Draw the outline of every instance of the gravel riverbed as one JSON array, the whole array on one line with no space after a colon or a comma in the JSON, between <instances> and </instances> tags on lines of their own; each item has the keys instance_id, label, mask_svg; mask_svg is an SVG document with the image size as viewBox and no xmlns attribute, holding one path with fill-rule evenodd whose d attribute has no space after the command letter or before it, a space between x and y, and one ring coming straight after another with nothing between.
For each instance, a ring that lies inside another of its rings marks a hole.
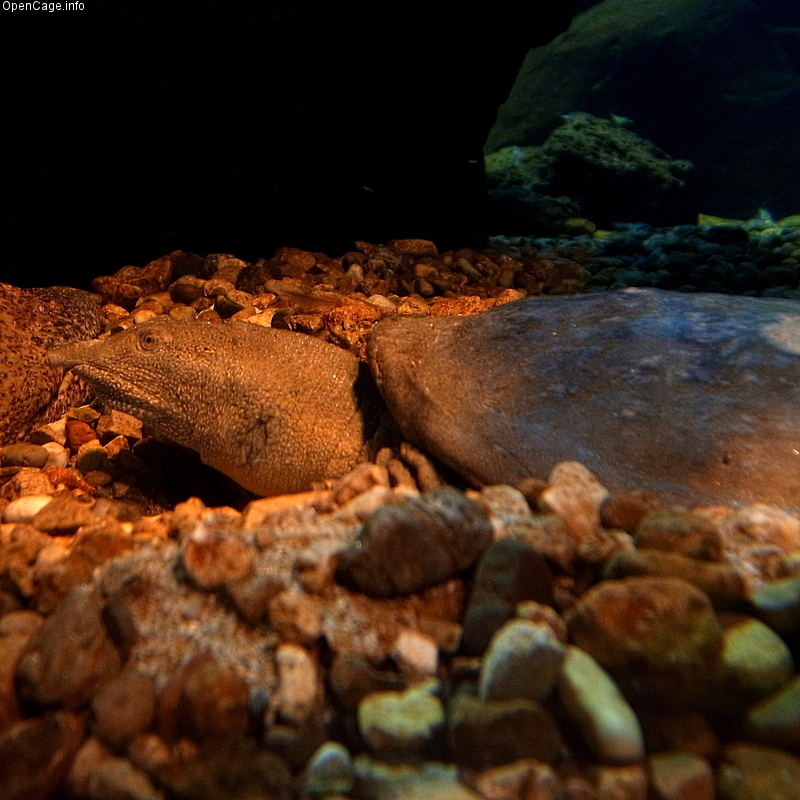
<instances>
[{"instance_id":1,"label":"gravel riverbed","mask_svg":"<svg viewBox=\"0 0 800 800\"><path fill-rule=\"evenodd\" d=\"M254 499L176 448L153 441L137 420L115 411L85 405L0 451L0 793L3 798L484 798L488 800L800 797L800 510L763 505L693 508L665 505L640 485L612 495L580 463L566 462L516 485L470 490L408 444L386 449L350 474L301 494ZM800 217L774 222L766 214L742 224L709 219L673 230L632 225L601 233L579 219L563 239L493 238L487 250L442 253L423 239L365 244L338 258L287 248L253 265L229 255L200 256L181 252L95 280L107 333L164 314L222 324L230 318L317 335L361 355L372 324L391 313L469 314L529 295L599 291L628 285L797 297Z\"/></svg>"}]
</instances>

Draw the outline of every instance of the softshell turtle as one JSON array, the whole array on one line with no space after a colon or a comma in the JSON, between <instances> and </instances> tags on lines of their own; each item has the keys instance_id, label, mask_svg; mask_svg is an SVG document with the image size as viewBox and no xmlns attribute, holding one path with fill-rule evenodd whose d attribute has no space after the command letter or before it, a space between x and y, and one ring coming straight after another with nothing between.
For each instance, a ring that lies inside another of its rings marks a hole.
<instances>
[{"instance_id":1,"label":"softshell turtle","mask_svg":"<svg viewBox=\"0 0 800 800\"><path fill-rule=\"evenodd\" d=\"M471 317L394 316L379 323L369 336L368 359L375 382L351 354L304 335L245 324L211 325L155 320L100 341L63 345L50 350L50 363L69 367L93 384L102 399L149 422L156 434L196 449L203 460L258 494L271 494L308 488L312 481L341 474L365 457L365 443L376 425L376 386L407 439L444 462L473 484L515 483L528 476L546 477L555 462L580 460L611 490L647 488L668 501L699 503L768 501L800 506L800 305L788 300L626 289L622 292L520 300Z\"/></svg>"},{"instance_id":2,"label":"softshell turtle","mask_svg":"<svg viewBox=\"0 0 800 800\"><path fill-rule=\"evenodd\" d=\"M89 388L73 374L64 374L63 370L56 371L48 367L46 352L48 346L61 342L82 340L97 335L102 329L99 311L99 296L80 290L67 287L56 287L23 289L0 282L0 445L12 442L24 437L35 427L58 418L70 408L83 402L89 395Z\"/></svg>"}]
</instances>

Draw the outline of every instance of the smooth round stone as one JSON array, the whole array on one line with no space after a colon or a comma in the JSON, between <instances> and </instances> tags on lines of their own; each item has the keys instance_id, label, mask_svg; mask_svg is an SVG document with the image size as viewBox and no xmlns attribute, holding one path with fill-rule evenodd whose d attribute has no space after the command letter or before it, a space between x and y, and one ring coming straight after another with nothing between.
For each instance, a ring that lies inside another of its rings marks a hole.
<instances>
[{"instance_id":1,"label":"smooth round stone","mask_svg":"<svg viewBox=\"0 0 800 800\"><path fill-rule=\"evenodd\" d=\"M319 700L319 683L316 665L313 659L306 649L294 643L284 643L277 648L275 659L278 670L279 682L278 702L281 716L293 723L300 724L307 718Z\"/></svg>"},{"instance_id":2,"label":"smooth round stone","mask_svg":"<svg viewBox=\"0 0 800 800\"><path fill-rule=\"evenodd\" d=\"M50 503L53 498L51 495L25 495L10 502L3 511L2 516L2 521L6 523L30 523L38 512L43 508Z\"/></svg>"},{"instance_id":3,"label":"smooth round stone","mask_svg":"<svg viewBox=\"0 0 800 800\"><path fill-rule=\"evenodd\" d=\"M674 752L654 755L648 759L650 779L650 790L654 800L714 800L714 775L711 767L705 759L689 753Z\"/></svg>"},{"instance_id":4,"label":"smooth round stone","mask_svg":"<svg viewBox=\"0 0 800 800\"><path fill-rule=\"evenodd\" d=\"M800 676L797 676L781 690L750 709L746 717L747 728L751 736L758 741L792 749L800 748Z\"/></svg>"},{"instance_id":5,"label":"smooth round stone","mask_svg":"<svg viewBox=\"0 0 800 800\"><path fill-rule=\"evenodd\" d=\"M352 759L347 748L337 742L329 741L320 746L307 763L303 784L303 789L305 793L316 795L325 795L338 793L347 794L352 790L354 781L354 769Z\"/></svg>"},{"instance_id":6,"label":"smooth round stone","mask_svg":"<svg viewBox=\"0 0 800 800\"><path fill-rule=\"evenodd\" d=\"M607 763L623 764L639 761L644 757L644 739L638 719L612 679L592 657L577 647L569 645L558 682L558 695L561 702L598 758Z\"/></svg>"},{"instance_id":7,"label":"smooth round stone","mask_svg":"<svg viewBox=\"0 0 800 800\"><path fill-rule=\"evenodd\" d=\"M749 598L757 615L772 628L782 633L789 632L800 623L800 576L768 582L756 588Z\"/></svg>"},{"instance_id":8,"label":"smooth round stone","mask_svg":"<svg viewBox=\"0 0 800 800\"><path fill-rule=\"evenodd\" d=\"M63 446L56 442L48 442L41 447L48 452L47 460L45 466L67 467L69 461L69 453Z\"/></svg>"},{"instance_id":9,"label":"smooth round stone","mask_svg":"<svg viewBox=\"0 0 800 800\"><path fill-rule=\"evenodd\" d=\"M544 701L553 689L564 659L564 646L547 624L518 619L506 623L493 637L483 661L479 683L479 696L484 700L497 700L517 698L525 698Z\"/></svg>"},{"instance_id":10,"label":"smooth round stone","mask_svg":"<svg viewBox=\"0 0 800 800\"><path fill-rule=\"evenodd\" d=\"M790 680L794 672L792 655L783 640L768 626L756 619L743 617L730 626L726 626L723 635L723 647L720 656L720 673L726 687L731 685L733 691L754 699L763 697L781 688Z\"/></svg>"},{"instance_id":11,"label":"smooth round stone","mask_svg":"<svg viewBox=\"0 0 800 800\"><path fill-rule=\"evenodd\" d=\"M47 451L40 445L25 443L16 443L0 448L0 467L13 466L41 468L46 464L48 457Z\"/></svg>"},{"instance_id":12,"label":"smooth round stone","mask_svg":"<svg viewBox=\"0 0 800 800\"><path fill-rule=\"evenodd\" d=\"M800 800L800 759L776 749L743 743L735 743L726 747L717 775L718 800L792 800Z\"/></svg>"},{"instance_id":13,"label":"smooth round stone","mask_svg":"<svg viewBox=\"0 0 800 800\"><path fill-rule=\"evenodd\" d=\"M398 755L423 752L445 725L445 712L441 701L435 694L439 689L439 682L432 679L402 692L378 692L367 696L359 703L357 714L359 729L370 749L377 753L385 753Z\"/></svg>"}]
</instances>

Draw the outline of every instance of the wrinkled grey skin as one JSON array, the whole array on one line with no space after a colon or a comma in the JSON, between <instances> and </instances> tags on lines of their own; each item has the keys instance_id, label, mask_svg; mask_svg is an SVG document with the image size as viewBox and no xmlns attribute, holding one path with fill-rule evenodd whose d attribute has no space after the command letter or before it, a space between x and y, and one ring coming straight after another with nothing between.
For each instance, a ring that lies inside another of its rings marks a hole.
<instances>
[{"instance_id":1,"label":"wrinkled grey skin","mask_svg":"<svg viewBox=\"0 0 800 800\"><path fill-rule=\"evenodd\" d=\"M521 300L473 317L393 317L373 329L368 356L381 392L406 437L476 484L514 483L529 475L546 478L557 461L580 460L611 490L649 489L668 502L687 503L771 502L800 506L800 305L796 301L632 289L620 292Z\"/></svg>"},{"instance_id":2,"label":"wrinkled grey skin","mask_svg":"<svg viewBox=\"0 0 800 800\"><path fill-rule=\"evenodd\" d=\"M767 501L800 507L800 304L786 300L631 290L573 297L524 299L473 317L392 317L376 325L371 335L367 357L379 387L404 436L477 485L517 481L528 476L546 477L556 462L568 460L582 461L612 492L646 488L668 501L686 504ZM305 489L313 481L345 472L362 458L375 400L352 355L310 337L241 323L210 325L156 320L99 342L60 346L51 351L51 363L67 366L91 382L110 404L143 418L159 435L196 449L203 460L260 495Z\"/></svg>"},{"instance_id":3,"label":"wrinkled grey skin","mask_svg":"<svg viewBox=\"0 0 800 800\"><path fill-rule=\"evenodd\" d=\"M359 391L359 363L351 354L313 338L245 323L215 325L158 319L101 340L58 346L49 351L50 364L68 367L91 383L101 398L115 408L133 414L148 424L156 435L196 450L203 461L258 495L271 495L309 489L315 480L342 475L366 457L365 441L374 427L374 412L368 390Z\"/></svg>"}]
</instances>

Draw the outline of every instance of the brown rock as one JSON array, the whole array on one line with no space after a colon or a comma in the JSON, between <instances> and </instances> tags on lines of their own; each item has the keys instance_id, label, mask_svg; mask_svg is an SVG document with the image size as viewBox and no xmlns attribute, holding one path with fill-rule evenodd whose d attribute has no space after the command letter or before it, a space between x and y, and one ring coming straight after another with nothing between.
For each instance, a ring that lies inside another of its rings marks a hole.
<instances>
[{"instance_id":1,"label":"brown rock","mask_svg":"<svg viewBox=\"0 0 800 800\"><path fill-rule=\"evenodd\" d=\"M424 257L426 256L435 257L439 255L438 250L434 242L422 239L396 239L388 242L388 246L393 248L403 253L419 257Z\"/></svg>"},{"instance_id":2,"label":"brown rock","mask_svg":"<svg viewBox=\"0 0 800 800\"><path fill-rule=\"evenodd\" d=\"M508 527L507 533L509 537L526 545L545 556L549 560L567 572L572 572L579 545L562 519L554 514L546 515L536 515L516 521Z\"/></svg>"},{"instance_id":3,"label":"brown rock","mask_svg":"<svg viewBox=\"0 0 800 800\"><path fill-rule=\"evenodd\" d=\"M274 596L269 602L268 609L270 623L283 640L305 644L309 644L321 636L322 630L322 602L320 598L310 596L302 592L286 590Z\"/></svg>"},{"instance_id":4,"label":"brown rock","mask_svg":"<svg viewBox=\"0 0 800 800\"><path fill-rule=\"evenodd\" d=\"M285 761L273 753L258 747L253 739L236 739L206 755L181 763L163 771L160 777L173 796L206 800L227 800L251 798L264 798L270 800L292 800L296 797L291 771Z\"/></svg>"},{"instance_id":5,"label":"brown rock","mask_svg":"<svg viewBox=\"0 0 800 800\"><path fill-rule=\"evenodd\" d=\"M75 419L68 419L66 425L66 435L67 445L74 454L85 444L90 441L97 439L97 435L92 427L85 422Z\"/></svg>"},{"instance_id":6,"label":"brown rock","mask_svg":"<svg viewBox=\"0 0 800 800\"><path fill-rule=\"evenodd\" d=\"M96 427L97 436L105 444L118 436L124 436L131 440L137 440L142 438L142 424L140 420L128 414L113 409L107 414L103 414L98 420Z\"/></svg>"},{"instance_id":7,"label":"brown rock","mask_svg":"<svg viewBox=\"0 0 800 800\"><path fill-rule=\"evenodd\" d=\"M376 597L407 594L444 582L474 563L491 542L492 527L481 507L452 488L444 488L394 506L381 507L366 522L358 542L342 554L337 571L337 579L355 586L361 591Z\"/></svg>"},{"instance_id":8,"label":"brown rock","mask_svg":"<svg viewBox=\"0 0 800 800\"><path fill-rule=\"evenodd\" d=\"M66 597L77 587L90 582L96 565L90 558L83 554L75 552L69 552L54 561L48 561L43 564L37 564L33 572L36 591L32 599L32 608L43 615L50 615Z\"/></svg>"},{"instance_id":9,"label":"brown rock","mask_svg":"<svg viewBox=\"0 0 800 800\"><path fill-rule=\"evenodd\" d=\"M679 712L657 712L642 710L638 715L645 738L647 752L679 751L696 755L707 760L716 760L720 743L705 717L697 711Z\"/></svg>"},{"instance_id":10,"label":"brown rock","mask_svg":"<svg viewBox=\"0 0 800 800\"><path fill-rule=\"evenodd\" d=\"M702 696L712 667L722 644L722 629L705 594L687 582L676 578L632 577L616 581L604 581L591 588L566 615L571 640L611 672L628 698L656 703L664 702L683 703Z\"/></svg>"},{"instance_id":11,"label":"brown rock","mask_svg":"<svg viewBox=\"0 0 800 800\"><path fill-rule=\"evenodd\" d=\"M779 750L750 744L737 743L726 746L716 779L719 800L800 800L800 759Z\"/></svg>"},{"instance_id":12,"label":"brown rock","mask_svg":"<svg viewBox=\"0 0 800 800\"><path fill-rule=\"evenodd\" d=\"M185 538L182 543L182 560L185 568L191 579L202 589L218 589L227 583L233 583L248 577L252 570L257 550L235 531L212 531L200 526L195 532Z\"/></svg>"},{"instance_id":13,"label":"brown rock","mask_svg":"<svg viewBox=\"0 0 800 800\"><path fill-rule=\"evenodd\" d=\"M76 469L85 474L97 471L106 472L110 474L114 474L114 466L111 462L109 453L100 443L98 439L93 439L82 445L78 452L74 462Z\"/></svg>"},{"instance_id":14,"label":"brown rock","mask_svg":"<svg viewBox=\"0 0 800 800\"><path fill-rule=\"evenodd\" d=\"M407 688L408 683L406 679L394 672L377 670L360 658L345 655L336 657L331 667L329 678L331 688L337 698L348 711L355 711L361 700L369 694L381 691L402 691Z\"/></svg>"},{"instance_id":15,"label":"brown rock","mask_svg":"<svg viewBox=\"0 0 800 800\"><path fill-rule=\"evenodd\" d=\"M632 534L641 520L657 508L660 504L657 498L645 490L635 490L631 492L613 493L603 502L600 509L602 527L621 529Z\"/></svg>"},{"instance_id":16,"label":"brown rock","mask_svg":"<svg viewBox=\"0 0 800 800\"><path fill-rule=\"evenodd\" d=\"M565 788L560 778L551 767L533 759L522 759L510 764L485 770L469 781L470 785L484 798L491 798L491 800L516 800L520 797L524 800L559 800L565 797Z\"/></svg>"},{"instance_id":17,"label":"brown rock","mask_svg":"<svg viewBox=\"0 0 800 800\"><path fill-rule=\"evenodd\" d=\"M0 448L0 467L13 466L40 468L44 466L49 455L47 449L35 444L21 443L17 443Z\"/></svg>"},{"instance_id":18,"label":"brown rock","mask_svg":"<svg viewBox=\"0 0 800 800\"><path fill-rule=\"evenodd\" d=\"M41 532L32 525L23 523L16 525L12 528L7 540L0 549L0 579L9 584L17 592L24 597L30 597L35 590L32 573L33 566L40 551L50 543L50 537Z\"/></svg>"},{"instance_id":19,"label":"brown rock","mask_svg":"<svg viewBox=\"0 0 800 800\"><path fill-rule=\"evenodd\" d=\"M168 291L173 302L183 304L187 306L199 298L203 296L203 288L204 280L193 275L183 275L170 285Z\"/></svg>"},{"instance_id":20,"label":"brown rock","mask_svg":"<svg viewBox=\"0 0 800 800\"><path fill-rule=\"evenodd\" d=\"M10 479L6 481L0 489L0 499L11 501L20 497L31 495L44 495L53 494L54 486L45 474L41 470L30 468L20 468ZM9 468L13 470L18 468Z\"/></svg>"},{"instance_id":21,"label":"brown rock","mask_svg":"<svg viewBox=\"0 0 800 800\"><path fill-rule=\"evenodd\" d=\"M697 514L678 508L665 508L656 510L643 518L636 528L634 542L638 548L659 550L677 553L696 559L719 562L723 560L723 537L711 521Z\"/></svg>"},{"instance_id":22,"label":"brown rock","mask_svg":"<svg viewBox=\"0 0 800 800\"><path fill-rule=\"evenodd\" d=\"M178 710L180 727L185 734L196 741L213 740L222 740L245 733L249 718L249 689L245 680L230 668L217 664L213 659L198 657L187 671L181 692Z\"/></svg>"},{"instance_id":23,"label":"brown rock","mask_svg":"<svg viewBox=\"0 0 800 800\"><path fill-rule=\"evenodd\" d=\"M128 664L124 670L105 684L92 699L91 706L94 717L93 732L100 740L116 750L122 750L129 741L146 730L149 726L155 714L156 694L155 684L153 678L143 673L132 664Z\"/></svg>"},{"instance_id":24,"label":"brown rock","mask_svg":"<svg viewBox=\"0 0 800 800\"><path fill-rule=\"evenodd\" d=\"M81 526L89 524L95 520L89 505L78 500L68 491L55 494L52 501L42 508L33 518L33 525L38 529L52 535L71 535Z\"/></svg>"},{"instance_id":25,"label":"brown rock","mask_svg":"<svg viewBox=\"0 0 800 800\"><path fill-rule=\"evenodd\" d=\"M149 777L128 760L114 755L100 744L97 739L90 737L79 750L68 777L67 784L72 795L93 800L163 800L163 794L154 787Z\"/></svg>"},{"instance_id":26,"label":"brown rock","mask_svg":"<svg viewBox=\"0 0 800 800\"><path fill-rule=\"evenodd\" d=\"M652 755L648 760L648 767L650 779L650 795L653 800L715 800L714 774L711 767L707 761L697 756L678 752Z\"/></svg>"},{"instance_id":27,"label":"brown rock","mask_svg":"<svg viewBox=\"0 0 800 800\"><path fill-rule=\"evenodd\" d=\"M48 800L65 777L84 737L83 723L78 715L64 711L55 711L18 722L0 733L0 783L3 800Z\"/></svg>"},{"instance_id":28,"label":"brown rock","mask_svg":"<svg viewBox=\"0 0 800 800\"><path fill-rule=\"evenodd\" d=\"M726 563L712 563L676 553L657 550L622 550L614 555L606 564L603 571L603 577L610 579L641 575L681 578L706 593L715 605L729 607L741 602L747 595L747 588L744 576L732 566Z\"/></svg>"},{"instance_id":29,"label":"brown rock","mask_svg":"<svg viewBox=\"0 0 800 800\"><path fill-rule=\"evenodd\" d=\"M44 620L42 616L33 611L20 609L4 613L0 613L0 636L12 634L22 634L31 635L40 627Z\"/></svg>"},{"instance_id":30,"label":"brown rock","mask_svg":"<svg viewBox=\"0 0 800 800\"><path fill-rule=\"evenodd\" d=\"M594 535L600 523L599 508L609 493L586 467L576 462L561 462L554 467L548 479L549 485L540 495L538 499L539 508L545 513L553 513L562 518L570 532L579 543Z\"/></svg>"},{"instance_id":31,"label":"brown rock","mask_svg":"<svg viewBox=\"0 0 800 800\"><path fill-rule=\"evenodd\" d=\"M448 718L448 736L454 759L457 763L477 769L509 763L524 758L531 758L551 764L560 760L564 749L557 727L550 713L533 700L524 699L485 701L466 695L457 695L451 703Z\"/></svg>"},{"instance_id":32,"label":"brown rock","mask_svg":"<svg viewBox=\"0 0 800 800\"><path fill-rule=\"evenodd\" d=\"M528 546L512 539L502 539L493 543L482 556L476 572L475 581L463 622L463 651L469 655L479 655L484 652L493 634L514 615L517 604L527 599L546 604L552 599L553 576L543 556Z\"/></svg>"},{"instance_id":33,"label":"brown rock","mask_svg":"<svg viewBox=\"0 0 800 800\"><path fill-rule=\"evenodd\" d=\"M60 605L31 638L17 665L17 678L19 693L22 698L41 705L61 703L70 708L78 708L85 704L103 684L120 670L121 658L106 629L102 619L103 601L97 592L87 587L77 587Z\"/></svg>"},{"instance_id":34,"label":"brown rock","mask_svg":"<svg viewBox=\"0 0 800 800\"><path fill-rule=\"evenodd\" d=\"M14 683L17 663L31 635L27 633L8 633L0 636L0 732L22 719L22 714L17 699L16 688Z\"/></svg>"}]
</instances>

